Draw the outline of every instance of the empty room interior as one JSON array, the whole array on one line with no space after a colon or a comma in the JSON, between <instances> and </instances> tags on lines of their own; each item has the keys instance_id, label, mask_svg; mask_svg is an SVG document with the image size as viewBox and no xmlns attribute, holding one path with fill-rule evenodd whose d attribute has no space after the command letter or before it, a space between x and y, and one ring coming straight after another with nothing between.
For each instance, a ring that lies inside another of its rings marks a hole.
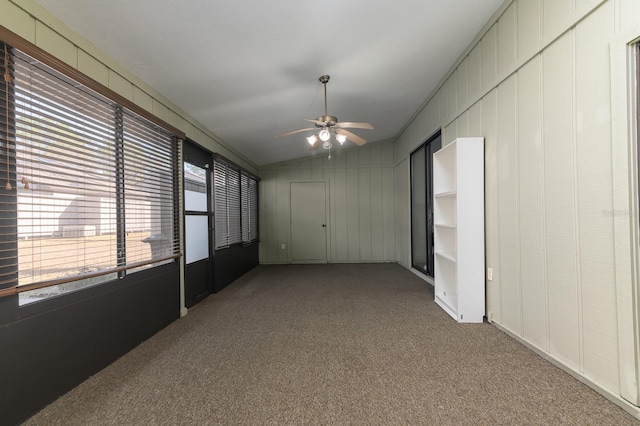
<instances>
[{"instance_id":1,"label":"empty room interior","mask_svg":"<svg viewBox=\"0 0 640 426\"><path fill-rule=\"evenodd\" d=\"M640 1L634 0L437 0L320 2L277 0L271 2L169 1L0 0L0 378L0 424L634 424L640 417L640 159L638 149L640 98Z\"/></svg>"}]
</instances>

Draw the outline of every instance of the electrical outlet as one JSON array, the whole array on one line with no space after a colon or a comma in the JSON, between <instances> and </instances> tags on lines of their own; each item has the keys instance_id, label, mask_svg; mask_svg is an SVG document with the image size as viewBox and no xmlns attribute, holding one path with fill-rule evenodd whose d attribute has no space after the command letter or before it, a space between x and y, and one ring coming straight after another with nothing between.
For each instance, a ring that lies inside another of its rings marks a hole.
<instances>
[{"instance_id":1,"label":"electrical outlet","mask_svg":"<svg viewBox=\"0 0 640 426\"><path fill-rule=\"evenodd\" d=\"M492 268L487 268L487 280L491 281L493 278L493 272Z\"/></svg>"}]
</instances>

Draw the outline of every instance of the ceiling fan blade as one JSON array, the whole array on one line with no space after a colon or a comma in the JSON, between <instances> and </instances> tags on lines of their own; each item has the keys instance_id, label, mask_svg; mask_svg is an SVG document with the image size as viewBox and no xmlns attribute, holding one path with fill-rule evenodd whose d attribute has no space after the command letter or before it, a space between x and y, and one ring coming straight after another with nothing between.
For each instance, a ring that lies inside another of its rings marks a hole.
<instances>
[{"instance_id":1,"label":"ceiling fan blade","mask_svg":"<svg viewBox=\"0 0 640 426\"><path fill-rule=\"evenodd\" d=\"M318 120L312 119L304 119L304 121L312 122L313 123L319 126L326 126L326 123Z\"/></svg>"},{"instance_id":2,"label":"ceiling fan blade","mask_svg":"<svg viewBox=\"0 0 640 426\"><path fill-rule=\"evenodd\" d=\"M293 131L276 136L276 138L282 137L298 133L311 130L315 130L315 128L303 128L305 129L301 129Z\"/></svg>"},{"instance_id":3,"label":"ceiling fan blade","mask_svg":"<svg viewBox=\"0 0 640 426\"><path fill-rule=\"evenodd\" d=\"M353 133L343 129L339 129L337 132L346 136L346 137L357 145L361 146L367 143L367 141L359 136Z\"/></svg>"},{"instance_id":4,"label":"ceiling fan blade","mask_svg":"<svg viewBox=\"0 0 640 426\"><path fill-rule=\"evenodd\" d=\"M358 122L339 122L337 123L336 123L335 127L342 128L352 128L363 129L372 130L374 129L372 125L368 123Z\"/></svg>"}]
</instances>

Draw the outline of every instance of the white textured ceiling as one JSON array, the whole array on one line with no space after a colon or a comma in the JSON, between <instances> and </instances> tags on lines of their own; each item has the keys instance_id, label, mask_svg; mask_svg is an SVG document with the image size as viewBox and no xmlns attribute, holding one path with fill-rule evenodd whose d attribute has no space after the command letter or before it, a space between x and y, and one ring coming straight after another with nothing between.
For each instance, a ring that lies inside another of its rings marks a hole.
<instances>
[{"instance_id":1,"label":"white textured ceiling","mask_svg":"<svg viewBox=\"0 0 640 426\"><path fill-rule=\"evenodd\" d=\"M302 118L315 118L324 114L324 99L319 76L328 73L328 113L344 121L362 121L372 123L376 130L352 130L370 142L393 139L417 111L454 62L504 0L317 0L233 0L36 0L39 4L196 119L235 150L258 166L314 155L308 149L303 133L281 138L276 135L308 126Z\"/></svg>"}]
</instances>

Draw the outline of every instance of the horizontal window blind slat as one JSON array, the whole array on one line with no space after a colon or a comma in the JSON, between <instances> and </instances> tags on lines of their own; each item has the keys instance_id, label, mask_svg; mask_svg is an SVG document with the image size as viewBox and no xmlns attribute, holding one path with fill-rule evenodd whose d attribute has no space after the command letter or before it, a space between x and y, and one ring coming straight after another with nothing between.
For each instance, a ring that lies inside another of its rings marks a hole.
<instances>
[{"instance_id":1,"label":"horizontal window blind slat","mask_svg":"<svg viewBox=\"0 0 640 426\"><path fill-rule=\"evenodd\" d=\"M6 223L0 221L0 235L6 235L7 249L0 244L0 260L15 269L0 269L0 288L12 283L27 289L60 282L68 282L106 274L153 266L155 262L175 258L179 250L176 190L178 145L170 133L20 52L13 50L13 86L0 92L9 108L0 119L6 125L11 120L10 144L4 153L15 169L16 188L12 195L0 199L0 210L15 217ZM118 125L118 118L122 124L121 134Z\"/></svg>"}]
</instances>

